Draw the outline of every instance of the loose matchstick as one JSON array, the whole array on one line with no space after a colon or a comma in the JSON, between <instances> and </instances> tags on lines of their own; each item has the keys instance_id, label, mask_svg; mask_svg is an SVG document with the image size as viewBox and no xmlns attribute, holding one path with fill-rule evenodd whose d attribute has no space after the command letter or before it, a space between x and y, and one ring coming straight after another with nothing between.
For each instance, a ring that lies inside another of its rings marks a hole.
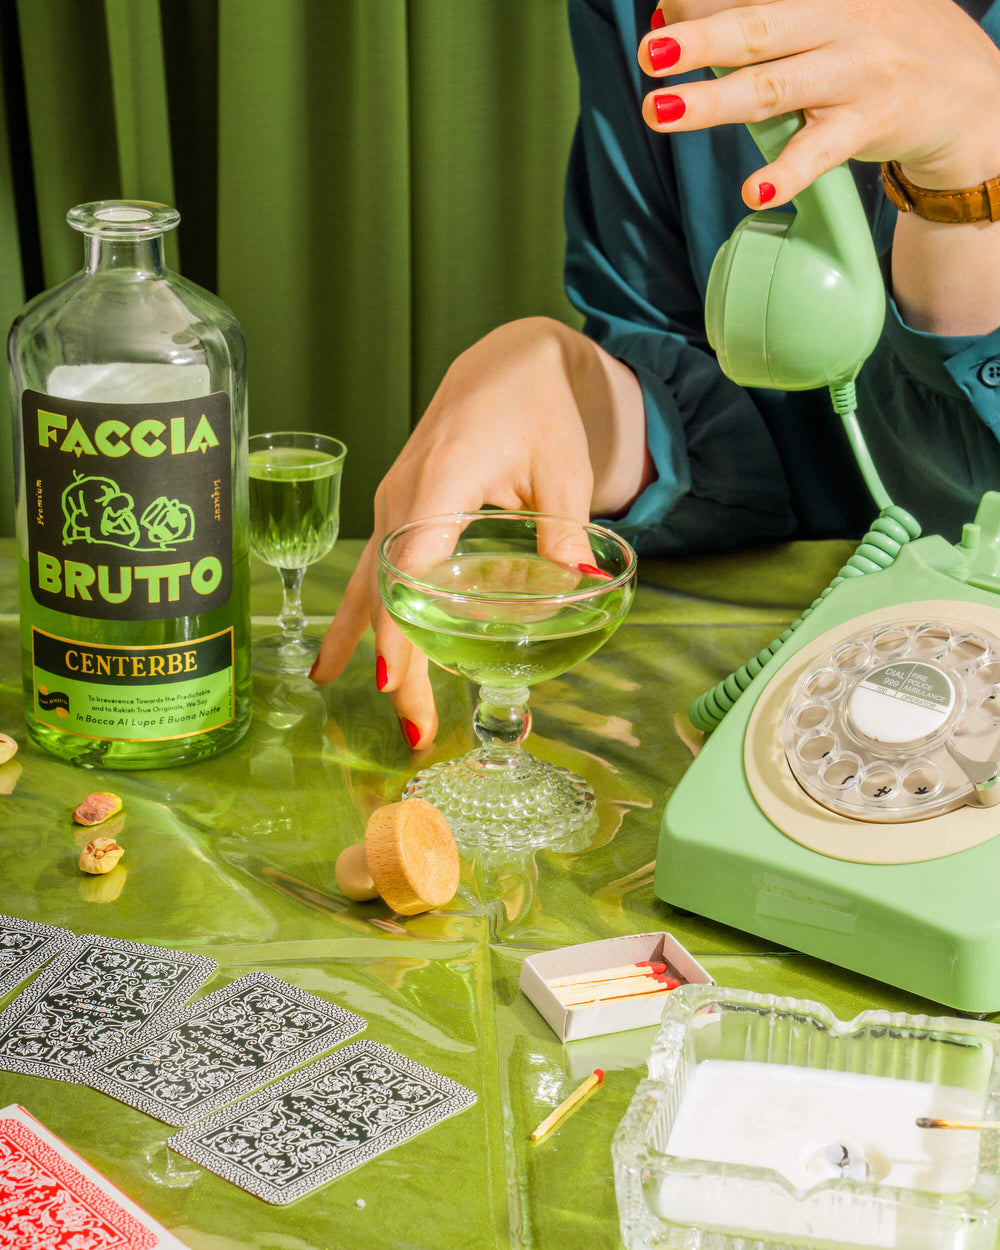
<instances>
[{"instance_id":1,"label":"loose matchstick","mask_svg":"<svg viewBox=\"0 0 1000 1250\"><path fill-rule=\"evenodd\" d=\"M964 1121L924 1117L916 1118L916 1125L921 1128L934 1129L992 1130L1000 1130L1000 1121Z\"/></svg>"},{"instance_id":2,"label":"loose matchstick","mask_svg":"<svg viewBox=\"0 0 1000 1250\"><path fill-rule=\"evenodd\" d=\"M547 982L551 988L556 988L583 983L591 983L629 976L662 974L666 972L667 964L660 962L641 961L634 964L596 970L592 972L582 973L553 978Z\"/></svg>"},{"instance_id":3,"label":"loose matchstick","mask_svg":"<svg viewBox=\"0 0 1000 1250\"><path fill-rule=\"evenodd\" d=\"M598 1068L579 1085L549 1116L544 1119L530 1135L530 1141L537 1143L546 1135L563 1119L571 1113L592 1090L601 1085L604 1075L603 1070Z\"/></svg>"}]
</instances>

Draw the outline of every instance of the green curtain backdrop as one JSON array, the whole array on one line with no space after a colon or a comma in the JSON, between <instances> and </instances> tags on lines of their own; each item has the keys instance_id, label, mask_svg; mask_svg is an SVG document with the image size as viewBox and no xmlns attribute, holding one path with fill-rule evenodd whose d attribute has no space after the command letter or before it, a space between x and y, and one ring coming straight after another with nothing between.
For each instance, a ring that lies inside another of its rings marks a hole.
<instances>
[{"instance_id":1,"label":"green curtain backdrop","mask_svg":"<svg viewBox=\"0 0 1000 1250\"><path fill-rule=\"evenodd\" d=\"M243 325L248 344L251 429L305 428L334 433L348 444L342 533L354 537L368 533L373 491L455 355L495 325L538 312L576 323L562 290L562 181L575 116L577 88L563 0L12 0L0 0L0 312L5 330L27 298L71 275L83 262L81 239L65 225L65 211L78 202L121 197L161 200L178 206L183 223L167 254L170 263L229 302ZM5 471L0 488L0 529L12 533L10 428L5 381L0 400Z\"/></svg>"}]
</instances>

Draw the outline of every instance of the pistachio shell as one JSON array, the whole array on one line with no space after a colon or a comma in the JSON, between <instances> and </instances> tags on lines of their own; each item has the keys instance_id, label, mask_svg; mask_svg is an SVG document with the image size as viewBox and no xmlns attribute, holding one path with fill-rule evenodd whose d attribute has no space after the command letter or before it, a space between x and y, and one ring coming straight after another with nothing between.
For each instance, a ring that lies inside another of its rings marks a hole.
<instances>
[{"instance_id":1,"label":"pistachio shell","mask_svg":"<svg viewBox=\"0 0 1000 1250\"><path fill-rule=\"evenodd\" d=\"M111 838L95 838L82 850L79 861L79 866L82 871L93 874L102 874L109 873L116 865L124 852L123 848Z\"/></svg>"},{"instance_id":2,"label":"pistachio shell","mask_svg":"<svg viewBox=\"0 0 1000 1250\"><path fill-rule=\"evenodd\" d=\"M99 792L90 795L76 808L73 814L74 821L79 824L89 826L99 824L122 809L122 800L116 795L106 792Z\"/></svg>"},{"instance_id":3,"label":"pistachio shell","mask_svg":"<svg viewBox=\"0 0 1000 1250\"><path fill-rule=\"evenodd\" d=\"M0 732L0 764L6 763L15 755L18 749L18 744L14 738Z\"/></svg>"}]
</instances>

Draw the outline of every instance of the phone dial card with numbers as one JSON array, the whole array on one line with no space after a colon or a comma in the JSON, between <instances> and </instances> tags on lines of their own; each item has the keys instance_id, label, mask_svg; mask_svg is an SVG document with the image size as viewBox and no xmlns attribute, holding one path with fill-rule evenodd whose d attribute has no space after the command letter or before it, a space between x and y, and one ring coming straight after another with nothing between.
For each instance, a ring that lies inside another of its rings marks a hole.
<instances>
[{"instance_id":1,"label":"phone dial card with numbers","mask_svg":"<svg viewBox=\"0 0 1000 1250\"><path fill-rule=\"evenodd\" d=\"M0 1013L0 1069L77 1082L88 1082L87 1068L112 1048L117 1049L161 1014L181 1007L218 967L214 960L202 956L95 935L82 935L69 945L38 978Z\"/></svg>"},{"instance_id":2,"label":"phone dial card with numbers","mask_svg":"<svg viewBox=\"0 0 1000 1250\"><path fill-rule=\"evenodd\" d=\"M281 1204L293 1201L477 1101L472 1091L370 1040L355 1042L211 1118L171 1136L166 1143L177 1152L270 1203Z\"/></svg>"},{"instance_id":3,"label":"phone dial card with numbers","mask_svg":"<svg viewBox=\"0 0 1000 1250\"><path fill-rule=\"evenodd\" d=\"M4 995L38 970L41 966L76 939L72 931L0 914L0 996Z\"/></svg>"},{"instance_id":4,"label":"phone dial card with numbers","mask_svg":"<svg viewBox=\"0 0 1000 1250\"><path fill-rule=\"evenodd\" d=\"M182 1126L211 1113L336 1046L366 1028L363 1018L265 973L253 973L239 979L188 1006L173 1019L159 1020L155 1036L147 1031L124 1051L104 1056L88 1077L93 1087L173 1126Z\"/></svg>"}]
</instances>

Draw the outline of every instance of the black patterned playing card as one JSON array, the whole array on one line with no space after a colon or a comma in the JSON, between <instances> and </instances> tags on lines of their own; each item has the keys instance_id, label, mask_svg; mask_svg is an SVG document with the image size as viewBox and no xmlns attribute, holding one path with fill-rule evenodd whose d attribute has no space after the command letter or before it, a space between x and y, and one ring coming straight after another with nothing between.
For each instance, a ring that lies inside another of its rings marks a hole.
<instances>
[{"instance_id":1,"label":"black patterned playing card","mask_svg":"<svg viewBox=\"0 0 1000 1250\"><path fill-rule=\"evenodd\" d=\"M118 1048L160 1013L181 1007L218 966L207 957L94 935L78 937L34 982L0 1013L0 1069L77 1082L87 1082L86 1068L112 1047Z\"/></svg>"},{"instance_id":2,"label":"black patterned playing card","mask_svg":"<svg viewBox=\"0 0 1000 1250\"><path fill-rule=\"evenodd\" d=\"M0 914L0 997L31 975L46 962L71 943L75 937L72 931Z\"/></svg>"},{"instance_id":3,"label":"black patterned playing card","mask_svg":"<svg viewBox=\"0 0 1000 1250\"><path fill-rule=\"evenodd\" d=\"M158 1020L154 1037L147 1030L122 1052L104 1056L88 1076L93 1087L173 1126L182 1126L211 1113L325 1052L366 1028L363 1018L261 972L243 977L188 1006L173 1019Z\"/></svg>"},{"instance_id":4,"label":"black patterned playing card","mask_svg":"<svg viewBox=\"0 0 1000 1250\"><path fill-rule=\"evenodd\" d=\"M476 1102L472 1091L372 1041L358 1041L203 1122L174 1134L167 1143L173 1150L269 1202L284 1205Z\"/></svg>"}]
</instances>

